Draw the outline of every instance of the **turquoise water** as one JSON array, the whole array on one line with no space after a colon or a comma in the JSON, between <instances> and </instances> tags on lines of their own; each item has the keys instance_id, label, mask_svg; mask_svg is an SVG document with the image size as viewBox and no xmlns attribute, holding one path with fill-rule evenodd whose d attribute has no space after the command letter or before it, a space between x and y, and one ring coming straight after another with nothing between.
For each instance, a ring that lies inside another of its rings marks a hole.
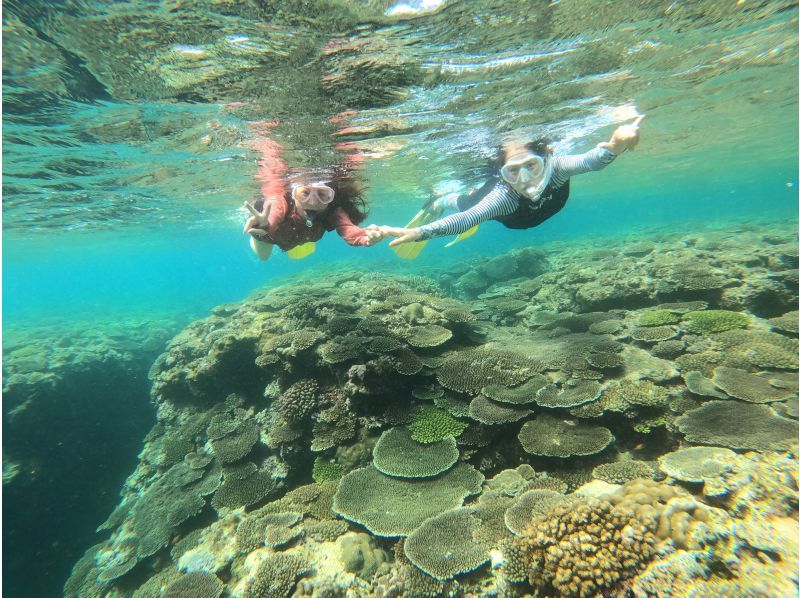
<instances>
[{"instance_id":1,"label":"turquoise water","mask_svg":"<svg viewBox=\"0 0 800 598\"><path fill-rule=\"evenodd\" d=\"M781 0L724 2L562 0L558 2L389 2L385 0L302 2L42 0L4 2L3 209L4 490L11 492L4 522L31 503L41 512L3 535L21 548L8 565L3 588L13 596L57 596L73 564L96 539L92 531L115 505L154 419L146 373L171 337L215 308L312 272L315 283L340 270L426 275L440 282L449 271L527 246L561 250L589 242L601 247L625 240L742 229L743 225L794 232L798 217L798 15L796 3ZM637 151L624 153L606 170L573 178L569 203L560 213L533 230L515 231L487 222L474 237L449 249L437 238L413 263L400 260L385 242L371 248L351 248L334 234L326 234L311 257L294 261L278 250L267 263L256 259L241 231L246 215L241 203L259 193L259 156L252 144L268 138L281 144L289 169L322 169L356 156L370 211L366 223L404 225L438 184L480 184L490 155L509 135L550 136L562 155L587 151L637 114L646 114ZM125 433L115 438L109 396L124 403ZM63 491L74 517L58 528L62 510L52 497ZM46 574L28 586L44 559Z\"/></svg>"},{"instance_id":2,"label":"turquoise water","mask_svg":"<svg viewBox=\"0 0 800 598\"><path fill-rule=\"evenodd\" d=\"M237 301L272 278L301 272L307 267L345 259L367 268L373 262L387 268L411 267L423 270L443 258L458 259L502 252L517 246L591 237L623 236L654 228L703 229L756 218L765 221L792 221L797 219L797 186L788 187L794 176L792 157L780 164L768 165L750 177L717 177L700 173L679 185L671 183L669 195L644 181L636 166L637 156L625 156L607 172L590 174L575 180L568 208L533 231L514 232L490 222L469 241L445 250L443 241L436 241L413 267L398 261L385 243L369 249L350 248L333 234L321 240L316 253L300 262L280 254L263 264L252 255L237 221L228 222L214 230L211 226L196 233L159 231L83 234L48 234L46 238L4 239L4 317L7 325L66 318L82 319L92 314L164 313L200 317L216 304ZM398 224L414 215L402 207L375 207L368 220Z\"/></svg>"}]
</instances>

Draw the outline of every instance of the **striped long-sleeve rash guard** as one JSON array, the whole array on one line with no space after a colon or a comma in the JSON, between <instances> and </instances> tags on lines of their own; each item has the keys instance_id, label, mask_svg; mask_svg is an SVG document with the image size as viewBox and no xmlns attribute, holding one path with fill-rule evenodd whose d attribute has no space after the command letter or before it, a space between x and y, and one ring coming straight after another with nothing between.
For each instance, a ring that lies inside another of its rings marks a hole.
<instances>
[{"instance_id":1,"label":"striped long-sleeve rash guard","mask_svg":"<svg viewBox=\"0 0 800 598\"><path fill-rule=\"evenodd\" d=\"M420 227L421 239L429 239L435 237L460 234L485 221L510 215L518 208L523 197L500 178L494 188L472 207ZM591 171L601 170L615 159L616 155L606 148L597 147L583 154L570 156L553 156L553 172L548 188L557 189L565 185L571 176Z\"/></svg>"}]
</instances>

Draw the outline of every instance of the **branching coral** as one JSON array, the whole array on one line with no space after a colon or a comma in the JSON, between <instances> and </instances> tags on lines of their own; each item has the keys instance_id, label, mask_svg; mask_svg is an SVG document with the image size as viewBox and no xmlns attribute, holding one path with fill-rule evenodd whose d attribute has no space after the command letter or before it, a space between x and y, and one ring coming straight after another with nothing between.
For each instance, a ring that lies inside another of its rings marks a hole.
<instances>
[{"instance_id":1,"label":"branching coral","mask_svg":"<svg viewBox=\"0 0 800 598\"><path fill-rule=\"evenodd\" d=\"M750 321L750 317L743 313L723 310L705 310L703 311L694 311L684 314L684 318L687 330L694 333L706 335L725 331L737 328L742 328L748 325Z\"/></svg>"},{"instance_id":2,"label":"branching coral","mask_svg":"<svg viewBox=\"0 0 800 598\"><path fill-rule=\"evenodd\" d=\"M343 471L343 467L334 461L330 461L317 456L313 464L312 471L312 478L316 483L321 484L329 480L334 480L340 478Z\"/></svg>"},{"instance_id":3,"label":"branching coral","mask_svg":"<svg viewBox=\"0 0 800 598\"><path fill-rule=\"evenodd\" d=\"M254 576L247 584L244 598L287 598L295 587L297 580L311 571L310 565L300 557L289 554L278 553L266 557L257 570Z\"/></svg>"},{"instance_id":4,"label":"branching coral","mask_svg":"<svg viewBox=\"0 0 800 598\"><path fill-rule=\"evenodd\" d=\"M466 429L467 425L455 418L446 411L430 405L424 405L415 409L412 413L409 428L412 438L416 441L422 443L431 443L440 441L450 437L457 437Z\"/></svg>"},{"instance_id":5,"label":"branching coral","mask_svg":"<svg viewBox=\"0 0 800 598\"><path fill-rule=\"evenodd\" d=\"M651 480L635 480L612 494L599 498L575 499L558 504L532 519L524 535L514 540L515 550L508 551L510 572L517 581L522 571L527 572L528 582L534 589L546 593L551 587L564 597L588 598L616 588L619 583L635 575L656 555L659 541L668 540L678 547L696 546L693 533L709 519L709 510L683 491Z\"/></svg>"},{"instance_id":6,"label":"branching coral","mask_svg":"<svg viewBox=\"0 0 800 598\"><path fill-rule=\"evenodd\" d=\"M301 379L287 388L275 404L275 407L284 419L290 422L298 422L303 420L313 411L317 404L316 400L319 389L319 385L317 381L313 379Z\"/></svg>"}]
</instances>

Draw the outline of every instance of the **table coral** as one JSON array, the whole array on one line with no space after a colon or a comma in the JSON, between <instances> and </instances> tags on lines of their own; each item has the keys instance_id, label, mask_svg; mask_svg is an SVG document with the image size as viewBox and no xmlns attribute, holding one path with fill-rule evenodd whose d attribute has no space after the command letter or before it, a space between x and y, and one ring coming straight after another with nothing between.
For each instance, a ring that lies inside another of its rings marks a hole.
<instances>
[{"instance_id":1,"label":"table coral","mask_svg":"<svg viewBox=\"0 0 800 598\"><path fill-rule=\"evenodd\" d=\"M383 433L376 444L373 452L374 466L384 474L399 477L422 478L434 476L448 470L457 462L459 454L454 437L448 437L436 442L423 444L415 441L407 428L403 427L395 427Z\"/></svg>"},{"instance_id":2,"label":"table coral","mask_svg":"<svg viewBox=\"0 0 800 598\"><path fill-rule=\"evenodd\" d=\"M607 428L582 423L575 420L566 420L550 415L542 414L535 419L525 423L519 433L518 437L523 448L527 452L538 456L565 457L595 454L605 449L615 438Z\"/></svg>"},{"instance_id":3,"label":"table coral","mask_svg":"<svg viewBox=\"0 0 800 598\"><path fill-rule=\"evenodd\" d=\"M675 425L686 437L687 441L707 445L717 445L737 449L747 449L763 451L792 450L797 446L797 422L778 416L768 407L764 405L726 401L709 401L698 408L687 412L675 420Z\"/></svg>"},{"instance_id":4,"label":"table coral","mask_svg":"<svg viewBox=\"0 0 800 598\"><path fill-rule=\"evenodd\" d=\"M622 484L638 478L652 479L655 475L655 470L653 466L646 462L629 459L606 463L597 466L593 469L592 474L594 478L613 484Z\"/></svg>"},{"instance_id":5,"label":"table coral","mask_svg":"<svg viewBox=\"0 0 800 598\"><path fill-rule=\"evenodd\" d=\"M341 479L333 503L333 510L346 519L362 524L374 534L381 536L406 536L419 526L425 519L450 508L459 507L467 496L479 492L484 476L467 464L459 464L436 478L396 478L384 475L372 466L350 472Z\"/></svg>"},{"instance_id":6,"label":"table coral","mask_svg":"<svg viewBox=\"0 0 800 598\"><path fill-rule=\"evenodd\" d=\"M517 421L530 415L533 411L521 405L515 405L508 403L503 403L494 401L480 394L470 402L468 413L470 418L487 425L497 425L509 423Z\"/></svg>"},{"instance_id":7,"label":"table coral","mask_svg":"<svg viewBox=\"0 0 800 598\"><path fill-rule=\"evenodd\" d=\"M542 374L536 374L529 380L517 386L509 387L502 384L493 383L488 385L482 389L482 394L489 398L499 402L515 404L527 404L536 402L536 393L547 384L547 380Z\"/></svg>"},{"instance_id":8,"label":"table coral","mask_svg":"<svg viewBox=\"0 0 800 598\"><path fill-rule=\"evenodd\" d=\"M707 478L717 476L726 469L725 458L736 454L727 448L707 446L709 447L689 447L680 449L662 456L658 460L661 471L672 478L683 481L701 483Z\"/></svg>"},{"instance_id":9,"label":"table coral","mask_svg":"<svg viewBox=\"0 0 800 598\"><path fill-rule=\"evenodd\" d=\"M728 395L752 403L765 403L785 400L791 397L796 393L773 387L768 380L740 369L719 366L714 371L713 384Z\"/></svg>"}]
</instances>

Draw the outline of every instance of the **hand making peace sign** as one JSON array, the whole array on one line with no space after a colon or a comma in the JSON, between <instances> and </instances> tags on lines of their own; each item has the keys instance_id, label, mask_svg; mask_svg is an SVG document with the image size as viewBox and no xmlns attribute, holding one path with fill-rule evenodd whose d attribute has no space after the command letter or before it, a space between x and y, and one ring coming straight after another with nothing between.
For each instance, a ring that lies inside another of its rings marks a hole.
<instances>
[{"instance_id":1,"label":"hand making peace sign","mask_svg":"<svg viewBox=\"0 0 800 598\"><path fill-rule=\"evenodd\" d=\"M272 201L265 200L260 212L257 210L252 202L245 202L244 205L252 215L246 222L243 231L244 235L248 233L256 237L260 237L267 234L266 228L268 225L268 220L272 205Z\"/></svg>"}]
</instances>

